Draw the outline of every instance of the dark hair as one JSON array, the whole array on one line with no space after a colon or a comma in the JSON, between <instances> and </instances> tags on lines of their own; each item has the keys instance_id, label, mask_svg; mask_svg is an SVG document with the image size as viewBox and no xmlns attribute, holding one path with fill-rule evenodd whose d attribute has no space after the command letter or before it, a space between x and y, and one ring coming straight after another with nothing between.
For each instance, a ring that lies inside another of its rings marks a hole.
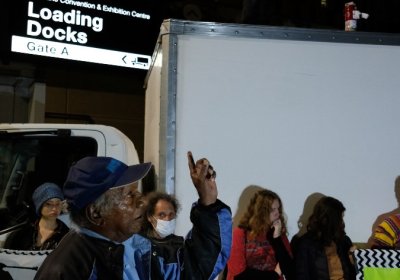
<instances>
[{"instance_id":1,"label":"dark hair","mask_svg":"<svg viewBox=\"0 0 400 280\"><path fill-rule=\"evenodd\" d=\"M175 211L177 214L180 208L180 205L177 199L173 196L169 194L161 192L152 192L147 195L147 205L145 211L145 218L143 219L142 230L143 233L148 236L152 236L153 228L152 224L149 222L148 218L154 216L156 204L161 200L167 201L168 202L172 205Z\"/></svg>"},{"instance_id":2,"label":"dark hair","mask_svg":"<svg viewBox=\"0 0 400 280\"><path fill-rule=\"evenodd\" d=\"M332 197L323 197L318 201L314 207L313 212L309 219L307 228L308 232L324 246L330 245L332 241L336 242L342 240L345 235L345 226L343 218L343 214L346 209L342 203L338 200Z\"/></svg>"},{"instance_id":3,"label":"dark hair","mask_svg":"<svg viewBox=\"0 0 400 280\"><path fill-rule=\"evenodd\" d=\"M264 189L259 191L254 194L250 201L246 211L241 219L240 218L239 227L246 229L250 234L252 236L256 236L259 234L265 232L266 234L273 224L270 220L270 214L272 205L274 200L278 200L280 205L279 209L280 217L282 225L283 232L286 232L285 221L283 214L283 207L282 202L280 198L275 192L268 190Z\"/></svg>"}]
</instances>

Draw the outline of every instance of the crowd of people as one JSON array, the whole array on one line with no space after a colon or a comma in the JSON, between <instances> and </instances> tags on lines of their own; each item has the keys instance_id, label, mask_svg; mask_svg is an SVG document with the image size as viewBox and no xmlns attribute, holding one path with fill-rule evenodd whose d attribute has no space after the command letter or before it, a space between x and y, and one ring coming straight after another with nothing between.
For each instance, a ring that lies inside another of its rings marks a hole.
<instances>
[{"instance_id":1,"label":"crowd of people","mask_svg":"<svg viewBox=\"0 0 400 280\"><path fill-rule=\"evenodd\" d=\"M10 234L5 243L5 248L21 250L52 250L37 272L34 279L215 279L219 275L227 280L310 279L356 279L355 265L352 253L356 248L345 230L344 215L346 209L342 202L333 197L322 196L315 205L308 219L305 232L289 241L282 199L273 191L261 188L253 194L236 228L232 227L232 215L229 206L218 199L216 172L206 158L194 161L192 154L188 152L188 164L191 179L199 197L193 204L190 215L192 228L185 237L175 235L176 218L180 209L180 202L172 195L156 191L144 196L138 189L138 182L145 177L151 167L151 162L129 166L115 159L107 157L85 157L71 167L63 188L48 182L41 185L34 192L32 198L37 216L34 222ZM371 248L400 249L400 213L385 218L376 228ZM73 226L70 230L59 218L65 199Z\"/></svg>"}]
</instances>

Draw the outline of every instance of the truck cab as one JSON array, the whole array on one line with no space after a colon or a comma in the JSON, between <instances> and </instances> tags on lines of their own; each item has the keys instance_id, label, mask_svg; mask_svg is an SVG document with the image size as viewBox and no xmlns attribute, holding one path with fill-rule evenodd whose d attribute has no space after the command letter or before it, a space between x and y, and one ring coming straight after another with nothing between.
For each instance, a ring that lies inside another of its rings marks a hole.
<instances>
[{"instance_id":1,"label":"truck cab","mask_svg":"<svg viewBox=\"0 0 400 280\"><path fill-rule=\"evenodd\" d=\"M75 162L86 156L104 156L113 157L129 165L140 163L138 155L134 145L130 139L120 131L113 127L103 125L81 124L0 124L0 276L6 275L12 279L33 279L36 270L48 252L30 252L2 249L8 234L35 218L33 203L31 197L36 187L45 182L52 182L62 187L70 166Z\"/></svg>"}]
</instances>

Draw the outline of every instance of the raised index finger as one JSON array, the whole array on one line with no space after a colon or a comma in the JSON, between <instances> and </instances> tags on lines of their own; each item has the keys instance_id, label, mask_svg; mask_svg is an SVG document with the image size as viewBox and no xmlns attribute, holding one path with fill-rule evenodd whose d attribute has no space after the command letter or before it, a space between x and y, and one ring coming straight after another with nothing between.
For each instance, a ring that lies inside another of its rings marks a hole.
<instances>
[{"instance_id":1,"label":"raised index finger","mask_svg":"<svg viewBox=\"0 0 400 280\"><path fill-rule=\"evenodd\" d=\"M195 168L195 162L192 154L191 151L189 151L187 152L188 162L189 167L191 174Z\"/></svg>"}]
</instances>

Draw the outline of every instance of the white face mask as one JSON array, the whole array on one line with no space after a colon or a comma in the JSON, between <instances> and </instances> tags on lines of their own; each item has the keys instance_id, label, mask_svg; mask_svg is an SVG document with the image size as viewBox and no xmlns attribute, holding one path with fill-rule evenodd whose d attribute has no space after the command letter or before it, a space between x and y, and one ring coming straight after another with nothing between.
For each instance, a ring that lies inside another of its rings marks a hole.
<instances>
[{"instance_id":1,"label":"white face mask","mask_svg":"<svg viewBox=\"0 0 400 280\"><path fill-rule=\"evenodd\" d=\"M174 233L175 228L176 224L176 219L171 219L173 220L168 221L157 219L156 220L157 222L155 230L159 235L162 238Z\"/></svg>"}]
</instances>

